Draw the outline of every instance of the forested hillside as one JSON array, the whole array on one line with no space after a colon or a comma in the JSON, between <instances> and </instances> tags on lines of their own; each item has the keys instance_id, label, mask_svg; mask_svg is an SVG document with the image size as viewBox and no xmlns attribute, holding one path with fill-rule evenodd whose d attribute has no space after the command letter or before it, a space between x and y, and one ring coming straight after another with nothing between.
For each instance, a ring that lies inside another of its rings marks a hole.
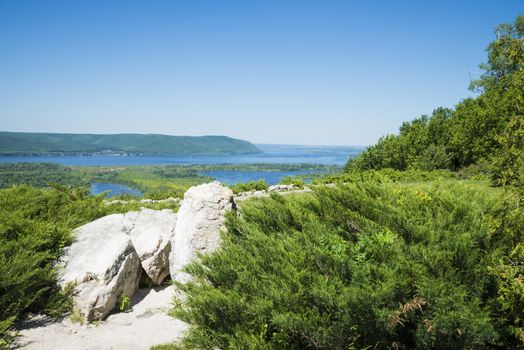
<instances>
[{"instance_id":1,"label":"forested hillside","mask_svg":"<svg viewBox=\"0 0 524 350\"><path fill-rule=\"evenodd\" d=\"M491 174L495 182L500 182L504 169L522 165L522 157L524 126L524 16L518 16L513 24L501 24L495 29L496 38L487 48L487 62L480 66L485 71L478 80L472 81L470 88L478 93L478 97L465 99L456 105L454 109L438 108L429 116L425 115L411 121L402 124L398 135L387 135L370 147L358 158L349 162L347 166L348 170L358 170L391 168L400 170L413 169L446 169L455 170L474 165Z\"/></svg>"},{"instance_id":2,"label":"forested hillside","mask_svg":"<svg viewBox=\"0 0 524 350\"><path fill-rule=\"evenodd\" d=\"M149 134L109 134L105 135L97 134L71 134L0 132L0 155L30 155L53 154L78 154L113 153L159 155L167 155L216 154L233 154L254 153L261 152L258 148L247 141L221 136L204 136L198 137Z\"/></svg>"}]
</instances>

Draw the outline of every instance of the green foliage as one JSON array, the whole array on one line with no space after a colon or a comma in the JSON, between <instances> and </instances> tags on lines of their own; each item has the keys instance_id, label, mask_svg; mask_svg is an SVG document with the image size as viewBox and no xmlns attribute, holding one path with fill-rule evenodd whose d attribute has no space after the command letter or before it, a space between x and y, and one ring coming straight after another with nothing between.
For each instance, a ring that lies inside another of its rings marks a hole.
<instances>
[{"instance_id":1,"label":"green foliage","mask_svg":"<svg viewBox=\"0 0 524 350\"><path fill-rule=\"evenodd\" d=\"M500 173L499 181L503 187L503 192L501 197L502 209L497 220L491 223L493 229L503 241L506 248L504 257L494 262L494 266L490 266L489 270L496 279L497 284L497 302L501 310L500 315L500 321L504 326L504 330L513 343L510 343L512 348L524 349L524 315L523 311L524 301L524 228L522 224L524 220L524 209L522 205L524 198L524 175L521 160L522 154L515 156L509 147L508 154L503 155L510 163L506 169ZM522 136L517 122L517 132L513 135L506 135L502 137L509 137L508 141L513 140L521 143ZM519 162L521 166L516 166ZM516 159L517 163L512 162Z\"/></svg>"},{"instance_id":2,"label":"green foliage","mask_svg":"<svg viewBox=\"0 0 524 350\"><path fill-rule=\"evenodd\" d=\"M518 116L510 119L510 120L503 132L498 137L499 142L503 147L493 156L494 164L492 170L492 180L497 185L506 186L513 185L519 187L524 187L524 179L522 170L524 169L524 116Z\"/></svg>"},{"instance_id":3,"label":"green foliage","mask_svg":"<svg viewBox=\"0 0 524 350\"><path fill-rule=\"evenodd\" d=\"M509 333L521 341L520 348L524 347L524 275L522 270L524 267L524 245L519 242L511 252L506 260L501 260L499 264L489 269L497 279L498 283L498 295L497 300L501 308L504 312L504 321L508 323L509 329Z\"/></svg>"},{"instance_id":4,"label":"green foliage","mask_svg":"<svg viewBox=\"0 0 524 350\"><path fill-rule=\"evenodd\" d=\"M105 206L104 211L105 215L117 213L125 213L131 211L137 211L142 208L146 208L155 210L170 209L175 212L177 212L180 206L179 202L174 202L166 201L168 202L150 203L144 203L137 201L130 201L126 203L112 203Z\"/></svg>"},{"instance_id":5,"label":"green foliage","mask_svg":"<svg viewBox=\"0 0 524 350\"><path fill-rule=\"evenodd\" d=\"M346 167L348 171L357 170L390 168L399 170L414 169L426 170L441 169L457 170L478 163L497 162L494 177L497 183L506 160L510 160L510 167L514 166L515 152L523 152L522 144L501 136L504 132L507 135L517 127L515 120L524 118L524 32L524 16L518 16L513 24L503 24L497 27L496 32L497 37L488 47L488 63L481 65L484 71L480 79L473 81L471 87L481 94L475 98L468 98L457 104L454 110L439 108L434 111L431 116L423 116L401 126L398 135L388 135L380 139L376 144L369 147L357 158L349 161Z\"/></svg>"},{"instance_id":6,"label":"green foliage","mask_svg":"<svg viewBox=\"0 0 524 350\"><path fill-rule=\"evenodd\" d=\"M399 170L416 169L424 170L449 169L452 165L452 155L449 149L451 116L453 111L443 108L437 108L430 117L423 116L410 122L406 122L401 126L399 135L389 135L380 139L375 145L369 147L358 157L348 162L347 170L357 169L361 170L390 168Z\"/></svg>"},{"instance_id":7,"label":"green foliage","mask_svg":"<svg viewBox=\"0 0 524 350\"><path fill-rule=\"evenodd\" d=\"M488 269L505 254L507 244L499 225L499 197L485 184L441 178L432 182L394 182L379 173L366 173L345 185L315 187L313 194L278 196L244 202L238 214L229 215L221 249L186 268L196 278L192 283L179 286L187 295L186 304L173 310L174 315L193 325L181 346L188 348L267 348L298 349L395 348L442 349L487 348L513 344L500 317L503 312L497 301L496 278Z\"/></svg>"},{"instance_id":8,"label":"green foliage","mask_svg":"<svg viewBox=\"0 0 524 350\"><path fill-rule=\"evenodd\" d=\"M256 181L251 181L244 183L239 183L231 186L231 188L235 194L241 193L242 192L267 190L269 187L265 180L261 179Z\"/></svg>"},{"instance_id":9,"label":"green foliage","mask_svg":"<svg viewBox=\"0 0 524 350\"><path fill-rule=\"evenodd\" d=\"M504 23L497 26L495 32L497 39L488 45L487 49L488 55L488 62L481 65L481 68L485 71L479 80L473 81L471 85L472 89L488 90L500 84L502 80L520 70L524 67L524 16L520 15L516 19L513 24Z\"/></svg>"},{"instance_id":10,"label":"green foliage","mask_svg":"<svg viewBox=\"0 0 524 350\"><path fill-rule=\"evenodd\" d=\"M71 322L76 323L83 325L85 323L85 319L82 314L78 309L73 309L72 314L71 312L70 318Z\"/></svg>"},{"instance_id":11,"label":"green foliage","mask_svg":"<svg viewBox=\"0 0 524 350\"><path fill-rule=\"evenodd\" d=\"M146 192L144 195L144 198L156 200L163 200L169 198L183 198L184 193L187 189L180 188L174 189L166 189L162 187L158 189L150 192Z\"/></svg>"},{"instance_id":12,"label":"green foliage","mask_svg":"<svg viewBox=\"0 0 524 350\"><path fill-rule=\"evenodd\" d=\"M130 309L131 305L131 301L130 297L125 294L121 294L118 299L118 309L120 312L124 312Z\"/></svg>"},{"instance_id":13,"label":"green foliage","mask_svg":"<svg viewBox=\"0 0 524 350\"><path fill-rule=\"evenodd\" d=\"M11 187L15 185L25 184L36 187L47 187L51 183L56 183L78 187L89 186L88 178L79 173L72 168L57 164L47 163L0 163L0 188L4 188Z\"/></svg>"},{"instance_id":14,"label":"green foliage","mask_svg":"<svg viewBox=\"0 0 524 350\"><path fill-rule=\"evenodd\" d=\"M305 186L305 182L302 178L298 177L286 176L288 177L285 177L280 180L280 184L288 185L292 185L298 188L304 188Z\"/></svg>"},{"instance_id":15,"label":"green foliage","mask_svg":"<svg viewBox=\"0 0 524 350\"><path fill-rule=\"evenodd\" d=\"M150 134L122 134L110 135L88 134L29 133L9 132L0 132L0 154L7 155L31 155L54 154L160 154L168 155L185 154L232 154L255 153L261 152L258 148L249 142L224 136L203 136L199 137Z\"/></svg>"},{"instance_id":16,"label":"green foliage","mask_svg":"<svg viewBox=\"0 0 524 350\"><path fill-rule=\"evenodd\" d=\"M492 169L493 167L491 162L485 161L480 161L475 163L461 169L454 173L457 178L469 179L482 180L489 180L492 176Z\"/></svg>"},{"instance_id":17,"label":"green foliage","mask_svg":"<svg viewBox=\"0 0 524 350\"><path fill-rule=\"evenodd\" d=\"M413 161L412 166L413 168L423 170L448 169L450 168L451 160L451 156L443 145L437 145L434 143L430 143L426 149Z\"/></svg>"},{"instance_id":18,"label":"green foliage","mask_svg":"<svg viewBox=\"0 0 524 350\"><path fill-rule=\"evenodd\" d=\"M352 183L362 181L377 181L375 182L389 181L407 183L416 183L448 179L456 179L461 177L468 178L472 175L464 174L460 174L446 170L435 170L431 171L419 170L410 170L402 171L386 168L387 169L359 171L353 171L328 175L313 180L313 185L329 184L338 183L336 184Z\"/></svg>"}]
</instances>

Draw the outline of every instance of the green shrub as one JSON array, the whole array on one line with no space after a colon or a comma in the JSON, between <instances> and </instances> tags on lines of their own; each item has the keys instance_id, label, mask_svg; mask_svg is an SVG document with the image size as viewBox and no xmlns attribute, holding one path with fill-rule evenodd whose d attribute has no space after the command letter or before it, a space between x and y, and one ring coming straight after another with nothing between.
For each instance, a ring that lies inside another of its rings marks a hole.
<instances>
[{"instance_id":1,"label":"green shrub","mask_svg":"<svg viewBox=\"0 0 524 350\"><path fill-rule=\"evenodd\" d=\"M130 309L131 305L131 301L130 297L125 294L121 294L118 299L118 309L120 312L124 312Z\"/></svg>"},{"instance_id":2,"label":"green shrub","mask_svg":"<svg viewBox=\"0 0 524 350\"><path fill-rule=\"evenodd\" d=\"M173 310L173 314L193 325L183 343L186 348L270 348L293 349L402 348L435 349L489 348L510 344L501 322L494 277L487 268L503 256L507 242L497 234L498 197L472 183L443 179L418 184L394 182L384 177L360 180L355 177L354 181L337 187L316 186L313 194L277 196L242 203L240 214L230 214L227 223L228 233L223 235L223 248L186 268L196 277L192 283L178 286L187 294L186 305Z\"/></svg>"},{"instance_id":3,"label":"green shrub","mask_svg":"<svg viewBox=\"0 0 524 350\"><path fill-rule=\"evenodd\" d=\"M269 187L265 180L261 179L256 181L251 181L244 183L240 183L230 186L234 193L236 194L244 192L252 191L256 191L267 190Z\"/></svg>"},{"instance_id":4,"label":"green shrub","mask_svg":"<svg viewBox=\"0 0 524 350\"><path fill-rule=\"evenodd\" d=\"M182 188L178 189L160 189L155 191L149 192L144 193L144 198L156 200L161 200L169 198L183 198L184 194L186 190L185 188Z\"/></svg>"},{"instance_id":5,"label":"green shrub","mask_svg":"<svg viewBox=\"0 0 524 350\"><path fill-rule=\"evenodd\" d=\"M337 184L352 183L360 181L368 181L381 182L385 181L402 182L419 182L434 181L446 179L453 179L458 178L457 173L446 170L432 170L434 171L417 170L413 169L404 171L395 170L390 168L385 168L387 169L359 171L354 171L332 174L312 180L314 185L329 184Z\"/></svg>"},{"instance_id":6,"label":"green shrub","mask_svg":"<svg viewBox=\"0 0 524 350\"><path fill-rule=\"evenodd\" d=\"M302 188L301 189L305 187L305 182L302 178L289 176L285 176L287 177L283 177L280 181L280 184L287 185L292 185L298 188Z\"/></svg>"},{"instance_id":7,"label":"green shrub","mask_svg":"<svg viewBox=\"0 0 524 350\"><path fill-rule=\"evenodd\" d=\"M125 213L129 211L137 211L143 208L147 208L156 210L169 209L173 210L174 212L178 211L180 206L179 202L175 202L167 201L169 202L149 203L143 203L139 201L131 201L126 203L114 203L109 205L105 205L104 211L105 215L116 213Z\"/></svg>"},{"instance_id":8,"label":"green shrub","mask_svg":"<svg viewBox=\"0 0 524 350\"><path fill-rule=\"evenodd\" d=\"M492 156L493 164L491 171L491 177L494 185L524 187L524 178L523 174L524 164L524 116L516 116L511 118L504 130L497 138L499 142L503 147Z\"/></svg>"}]
</instances>

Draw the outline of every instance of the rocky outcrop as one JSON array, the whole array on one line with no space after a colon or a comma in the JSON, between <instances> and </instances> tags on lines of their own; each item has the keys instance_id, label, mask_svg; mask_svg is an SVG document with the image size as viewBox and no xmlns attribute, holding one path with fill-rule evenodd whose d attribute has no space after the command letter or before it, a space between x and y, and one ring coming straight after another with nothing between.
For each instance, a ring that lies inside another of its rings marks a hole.
<instances>
[{"instance_id":1,"label":"rocky outcrop","mask_svg":"<svg viewBox=\"0 0 524 350\"><path fill-rule=\"evenodd\" d=\"M80 312L87 321L102 319L114 308L121 295L132 296L138 287L142 270L146 273L155 284L160 284L169 274L169 255L171 248L171 239L174 233L177 215L168 209L159 211L144 208L139 211L110 215L87 224L75 230L76 240L68 249L62 261L61 277L60 281L63 286L71 282L75 285L74 308Z\"/></svg>"},{"instance_id":2,"label":"rocky outcrop","mask_svg":"<svg viewBox=\"0 0 524 350\"><path fill-rule=\"evenodd\" d=\"M299 187L295 185L291 184L279 184L270 186L269 185L268 192L280 192L291 191L299 189Z\"/></svg>"},{"instance_id":3,"label":"rocky outcrop","mask_svg":"<svg viewBox=\"0 0 524 350\"><path fill-rule=\"evenodd\" d=\"M132 296L138 287L141 271L140 260L130 238L122 229L122 216L117 214L105 217L85 225L75 230L76 239L67 251L61 263L63 267L60 274L60 284L64 286L71 283L75 286L73 299L75 308L87 322L104 318L115 306L120 295Z\"/></svg>"},{"instance_id":4,"label":"rocky outcrop","mask_svg":"<svg viewBox=\"0 0 524 350\"><path fill-rule=\"evenodd\" d=\"M143 268L145 272L155 284L160 285L169 274L169 256L171 249L171 239L174 234L177 218L177 214L168 209L161 210L161 211L143 208L139 211L127 212L124 217L124 223L125 231L128 233L140 259Z\"/></svg>"},{"instance_id":5,"label":"rocky outcrop","mask_svg":"<svg viewBox=\"0 0 524 350\"><path fill-rule=\"evenodd\" d=\"M60 283L64 286L70 283L74 283L74 307L88 321L102 319L114 309L121 295L133 296L138 287L142 270L146 273L154 283L159 284L171 273L172 278L185 283L191 276L181 271L187 264L195 260L200 253L205 254L216 250L220 243L220 232L224 224L226 211L235 207L232 190L216 182L192 187L186 192L178 214L168 209L159 211L143 208L139 211L110 215L87 224L75 230L76 240L68 249L62 261Z\"/></svg>"},{"instance_id":6,"label":"rocky outcrop","mask_svg":"<svg viewBox=\"0 0 524 350\"><path fill-rule=\"evenodd\" d=\"M191 187L185 194L180 208L178 212L178 219L171 245L172 247L169 261L170 263L170 271L172 279L184 283L191 279L190 275L181 271L185 266L196 259L199 253L205 254L213 251L218 248L220 241L220 231L223 227L225 220L225 212L235 207L232 190L216 182Z\"/></svg>"}]
</instances>

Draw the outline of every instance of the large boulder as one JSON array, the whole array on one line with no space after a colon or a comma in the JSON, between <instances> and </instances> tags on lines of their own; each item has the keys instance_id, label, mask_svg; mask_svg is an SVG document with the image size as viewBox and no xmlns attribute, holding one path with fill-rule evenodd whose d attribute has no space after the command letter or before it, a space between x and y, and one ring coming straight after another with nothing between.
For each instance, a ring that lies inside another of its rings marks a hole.
<instances>
[{"instance_id":1,"label":"large boulder","mask_svg":"<svg viewBox=\"0 0 524 350\"><path fill-rule=\"evenodd\" d=\"M214 182L190 188L185 194L178 215L177 223L171 245L172 248L169 260L170 266L171 279L184 283L190 280L191 276L181 270L186 266L197 258L199 253L205 254L214 251L220 245L220 232L224 224L226 211L230 210L235 207L232 190L223 186L218 182Z\"/></svg>"},{"instance_id":2,"label":"large boulder","mask_svg":"<svg viewBox=\"0 0 524 350\"><path fill-rule=\"evenodd\" d=\"M138 287L142 271L146 273L155 284L160 284L169 274L169 255L171 248L171 242L176 223L177 215L168 209L158 211L144 208L139 211L135 211L124 214L115 214L104 217L87 224L75 230L76 240L67 250L61 264L60 283L64 286L72 282L75 286L73 301L75 309L79 311L87 321L102 319L115 307L121 295L132 296Z\"/></svg>"},{"instance_id":3,"label":"large boulder","mask_svg":"<svg viewBox=\"0 0 524 350\"><path fill-rule=\"evenodd\" d=\"M142 269L140 264L140 260L129 236L122 229L124 217L120 214L107 216L85 225L75 230L76 240L68 249L61 262L63 268L60 272L60 282L63 287L71 282L75 286L73 299L75 308L86 321L100 320L106 316L116 305L121 295L132 296L138 287Z\"/></svg>"},{"instance_id":4,"label":"large boulder","mask_svg":"<svg viewBox=\"0 0 524 350\"><path fill-rule=\"evenodd\" d=\"M127 212L124 217L124 224L126 232L128 233L140 259L143 269L155 284L159 285L169 274L169 254L171 250L171 240L174 234L177 218L177 214L168 209L160 210L154 210L143 208L139 211Z\"/></svg>"}]
</instances>

